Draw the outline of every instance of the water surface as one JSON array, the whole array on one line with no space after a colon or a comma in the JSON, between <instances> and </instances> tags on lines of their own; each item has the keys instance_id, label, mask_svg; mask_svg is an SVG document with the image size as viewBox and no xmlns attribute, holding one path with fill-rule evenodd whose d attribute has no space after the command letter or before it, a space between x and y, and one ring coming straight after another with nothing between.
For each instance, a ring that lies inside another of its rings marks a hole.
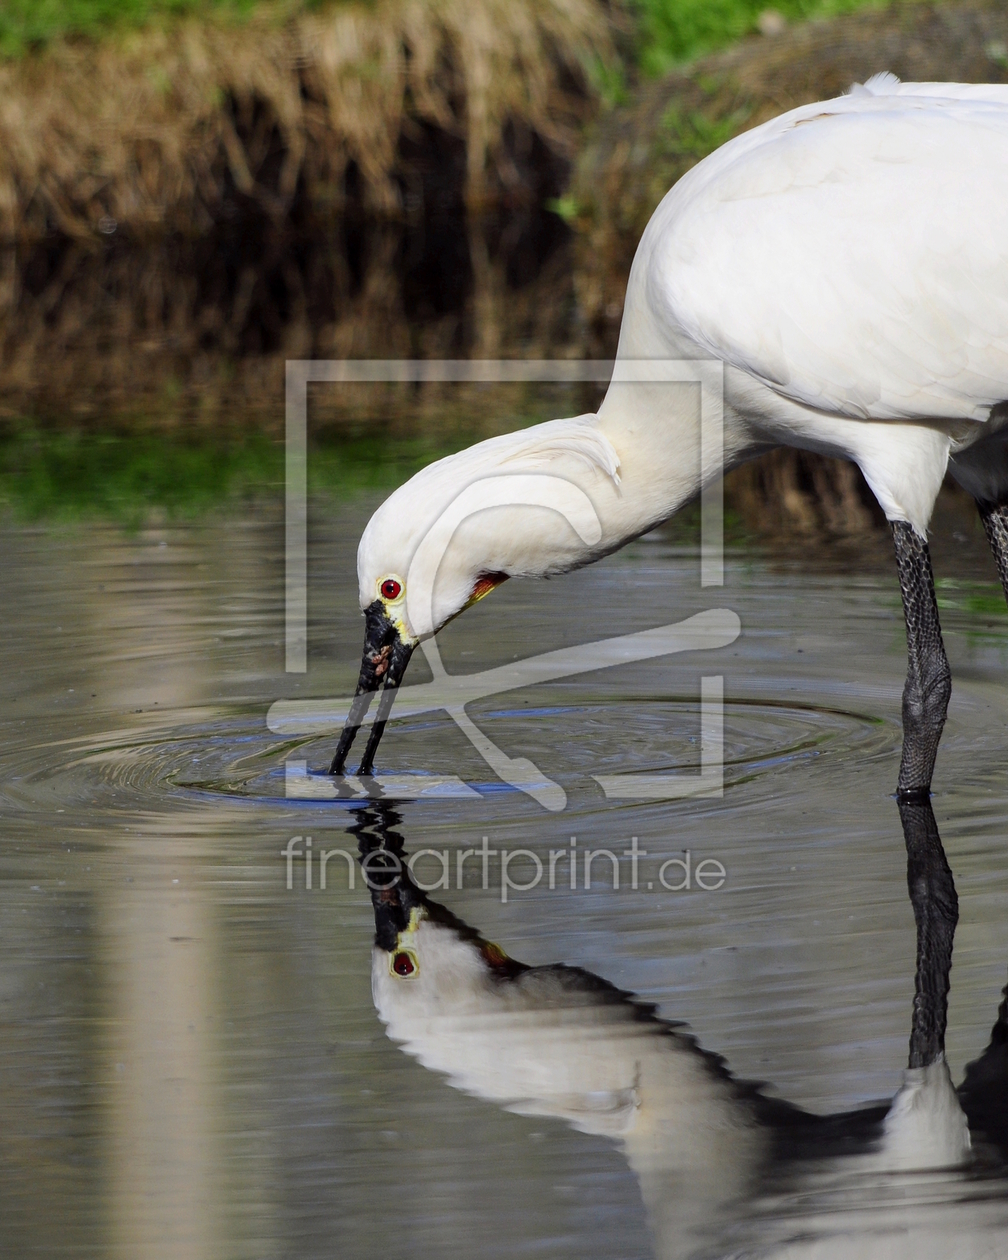
<instances>
[{"instance_id":1,"label":"water surface","mask_svg":"<svg viewBox=\"0 0 1008 1260\"><path fill-rule=\"evenodd\" d=\"M326 890L281 855L294 835L355 855L359 806L287 798L286 761L326 767L336 736L292 740L269 732L265 713L276 699L348 695L356 678L361 632L352 557L374 499L359 495L339 507L317 503L310 522L308 675L283 674L283 520L266 511L125 532L115 525L3 526L0 556L0 925L0 1253L116 1256L645 1256L675 1253L648 1229L641 1186L615 1137L577 1130L558 1115L520 1114L455 1087L386 1037L370 994L375 917L359 870L351 892L346 860L330 859ZM380 771L455 776L473 793L395 803L405 851L448 850L452 885L430 895L522 963L575 965L652 1004L764 1093L824 1116L891 1099L902 1084L914 988L915 936L895 788L905 647L897 587L885 540L844 556L739 545L729 552L724 590L700 589L698 550L681 534L662 530L583 572L544 584L510 582L442 632L441 655L453 674L672 622L714 606L735 610L743 631L730 647L602 671L478 701L469 715L509 757L527 757L565 789L566 809L552 814L497 779L446 713L391 723L379 755ZM1008 616L980 530L953 513L937 524L934 550L954 692L935 777L934 811L960 896L946 1044L954 1082L987 1045L1008 969L1008 780L1004 766ZM697 1243L696 1254L770 1252L812 1230L828 1254L859 1256L895 1219L939 1239L947 1227L1002 1255L1008 1214L999 1153L979 1144L967 1170L903 1174L791 1162ZM593 775L699 768L700 677L725 679L725 789L722 799L607 801ZM555 883L502 897L494 862L486 890L474 861L455 887L455 855L486 837L491 848L529 849L548 865L550 849L647 849L635 892L626 857L614 891L604 861L572 892L562 857ZM659 866L685 853L725 867L717 890L661 888ZM439 862L429 855L416 873L433 883ZM427 677L418 653L406 681Z\"/></svg>"}]
</instances>

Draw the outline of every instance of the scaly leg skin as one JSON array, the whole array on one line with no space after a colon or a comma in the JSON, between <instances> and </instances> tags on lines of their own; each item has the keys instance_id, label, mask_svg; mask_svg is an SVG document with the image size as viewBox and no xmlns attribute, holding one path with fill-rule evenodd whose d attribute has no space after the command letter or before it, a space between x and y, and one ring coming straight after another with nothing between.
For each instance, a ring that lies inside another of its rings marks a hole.
<instances>
[{"instance_id":1,"label":"scaly leg skin","mask_svg":"<svg viewBox=\"0 0 1008 1260\"><path fill-rule=\"evenodd\" d=\"M958 919L958 901L952 874L947 863L930 800L901 795L898 800L908 859L907 881L917 929L917 955L914 1002L908 1064L909 1068L926 1067L944 1056L948 993L954 934Z\"/></svg>"},{"instance_id":2,"label":"scaly leg skin","mask_svg":"<svg viewBox=\"0 0 1008 1260\"><path fill-rule=\"evenodd\" d=\"M1008 599L1008 504L994 505L977 501L977 505L987 538L996 562L1001 583Z\"/></svg>"},{"instance_id":3,"label":"scaly leg skin","mask_svg":"<svg viewBox=\"0 0 1008 1260\"><path fill-rule=\"evenodd\" d=\"M891 525L894 540L907 633L908 671L902 699L903 743L897 791L899 800L926 800L929 794L935 761L951 692L951 675L942 640L930 556L927 544L908 522L894 521Z\"/></svg>"}]
</instances>

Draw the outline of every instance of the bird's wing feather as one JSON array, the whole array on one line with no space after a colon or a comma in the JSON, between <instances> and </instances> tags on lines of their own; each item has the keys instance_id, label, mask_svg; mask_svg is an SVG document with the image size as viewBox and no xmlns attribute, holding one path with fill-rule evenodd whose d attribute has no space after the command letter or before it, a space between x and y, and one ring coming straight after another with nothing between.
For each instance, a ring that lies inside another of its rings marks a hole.
<instances>
[{"instance_id":1,"label":"bird's wing feather","mask_svg":"<svg viewBox=\"0 0 1008 1260\"><path fill-rule=\"evenodd\" d=\"M871 77L863 84L855 84L848 93L849 97L857 97L865 94L876 97L885 96L924 97L963 100L984 100L1008 105L1008 84L931 82L912 82L902 83L892 72L881 72Z\"/></svg>"},{"instance_id":2,"label":"bird's wing feather","mask_svg":"<svg viewBox=\"0 0 1008 1260\"><path fill-rule=\"evenodd\" d=\"M950 85L892 84L883 80L847 97L794 111L730 142L683 178L660 205L644 238L646 301L661 322L791 399L813 407L858 418L988 418L991 406L1008 397L1008 90Z\"/></svg>"}]
</instances>

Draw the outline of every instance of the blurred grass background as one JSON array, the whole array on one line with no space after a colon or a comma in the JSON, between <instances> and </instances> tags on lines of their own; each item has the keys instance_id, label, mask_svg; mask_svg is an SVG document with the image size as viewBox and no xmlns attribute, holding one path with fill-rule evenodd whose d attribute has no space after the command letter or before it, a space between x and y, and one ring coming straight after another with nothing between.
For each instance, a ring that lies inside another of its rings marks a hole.
<instances>
[{"instance_id":1,"label":"blurred grass background","mask_svg":"<svg viewBox=\"0 0 1008 1260\"><path fill-rule=\"evenodd\" d=\"M261 431L215 435L204 432L142 433L44 430L21 425L0 436L0 504L22 521L75 520L84 517L111 518L130 528L139 528L151 508L157 507L176 519L260 504L264 498L279 504L284 492L284 447ZM343 498L366 490L391 490L429 462L464 446L436 432L390 442L382 435L357 429L314 442L310 467L310 490Z\"/></svg>"},{"instance_id":2,"label":"blurred grass background","mask_svg":"<svg viewBox=\"0 0 1008 1260\"><path fill-rule=\"evenodd\" d=\"M271 14L276 21L288 20L299 12L324 11L348 0L343 0L273 0L5 0L0 6L0 55L17 56L41 49L55 40L81 38L97 40L125 31L186 16L226 22L243 22L255 12ZM777 0L771 5L762 0L625 0L625 11L632 24L633 61L648 76L659 76L674 66L720 48L759 29L761 16L772 12L790 23L850 12L866 7L883 7L888 0Z\"/></svg>"},{"instance_id":3,"label":"blurred grass background","mask_svg":"<svg viewBox=\"0 0 1008 1260\"><path fill-rule=\"evenodd\" d=\"M784 23L793 24L817 18L830 17L869 7L884 8L887 0L773 0L772 4L764 0L632 0L632 9L637 25L636 60L645 75L656 77L685 62L724 47L763 28L770 34L780 33Z\"/></svg>"},{"instance_id":4,"label":"blurred grass background","mask_svg":"<svg viewBox=\"0 0 1008 1260\"><path fill-rule=\"evenodd\" d=\"M240 20L265 3L276 6L276 0L5 0L0 6L0 55L19 56L31 51L37 51L56 40L78 38L98 39L130 29L137 29L152 22L168 20L184 15ZM311 7L314 0L300 0L305 7Z\"/></svg>"},{"instance_id":5,"label":"blurred grass background","mask_svg":"<svg viewBox=\"0 0 1008 1260\"><path fill-rule=\"evenodd\" d=\"M270 503L279 510L284 495L285 457L283 444L260 427L211 430L203 426L152 429L143 416L133 426L107 431L79 427L45 426L22 421L0 427L0 506L22 521L73 520L88 517L113 518L130 529L139 527L152 506L177 519ZM421 468L486 436L486 429L457 401L441 409L435 421L418 426L410 423L392 433L367 421L342 422L314 431L309 471L309 491L343 500L368 491L391 491ZM544 394L526 389L521 399L509 391L495 394L493 432L507 432L551 417L557 409ZM409 397L403 396L399 409L409 414Z\"/></svg>"},{"instance_id":6,"label":"blurred grass background","mask_svg":"<svg viewBox=\"0 0 1008 1260\"><path fill-rule=\"evenodd\" d=\"M883 69L907 79L997 80L1008 78L1008 10L996 0L367 0L0 0L0 507L34 519L98 511L131 522L151 507L182 513L265 498L279 504L284 365L287 358L609 357L615 352L627 275L638 239L658 199L685 171L735 134L795 105L833 95ZM596 406L597 398L550 399L424 388L407 397L394 391L320 392L310 406L315 488L343 497L358 487L391 487L428 460L503 429ZM857 470L790 450L738 470L728 482L728 506L755 527L802 533L855 534L876 528L879 516Z\"/></svg>"}]
</instances>

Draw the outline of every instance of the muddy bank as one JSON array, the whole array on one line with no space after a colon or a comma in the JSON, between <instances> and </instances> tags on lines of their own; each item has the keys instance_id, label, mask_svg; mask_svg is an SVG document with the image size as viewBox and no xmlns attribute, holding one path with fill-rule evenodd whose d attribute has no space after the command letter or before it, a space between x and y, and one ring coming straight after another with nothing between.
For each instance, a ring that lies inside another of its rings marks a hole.
<instances>
[{"instance_id":1,"label":"muddy bank","mask_svg":"<svg viewBox=\"0 0 1008 1260\"><path fill-rule=\"evenodd\" d=\"M0 65L0 413L88 426L186 421L277 430L282 421L283 365L287 357L610 356L615 350L627 274L640 233L661 196L687 169L731 136L802 102L831 96L885 68L914 79L1008 80L1008 14L1000 3L904 4L753 38L635 92L627 105L603 112L590 77L591 59L610 55L619 31L609 10L594 0L464 6L428 0L410 7L385 3L235 31L196 22L132 36L100 48L62 46L32 61ZM727 501L748 525L777 531L856 534L876 527L880 513L856 469L788 450L733 473ZM485 393L467 405L427 387L417 395L416 431L465 423L476 437L509 419ZM392 399L359 391L352 400L328 394L315 411L384 422Z\"/></svg>"},{"instance_id":2,"label":"muddy bank","mask_svg":"<svg viewBox=\"0 0 1008 1260\"><path fill-rule=\"evenodd\" d=\"M546 205L568 182L576 141L595 101L587 69L611 53L611 21L599 0L487 0L473 7L454 0L389 1L341 6L275 26L267 18L234 28L192 21L99 44L62 44L35 58L0 65L0 393L7 411L53 416L143 412L275 412L284 358L293 356L446 354L498 349L496 290L518 290L540 275L570 234ZM540 302L523 312L507 317L525 334L552 344L558 336Z\"/></svg>"}]
</instances>

